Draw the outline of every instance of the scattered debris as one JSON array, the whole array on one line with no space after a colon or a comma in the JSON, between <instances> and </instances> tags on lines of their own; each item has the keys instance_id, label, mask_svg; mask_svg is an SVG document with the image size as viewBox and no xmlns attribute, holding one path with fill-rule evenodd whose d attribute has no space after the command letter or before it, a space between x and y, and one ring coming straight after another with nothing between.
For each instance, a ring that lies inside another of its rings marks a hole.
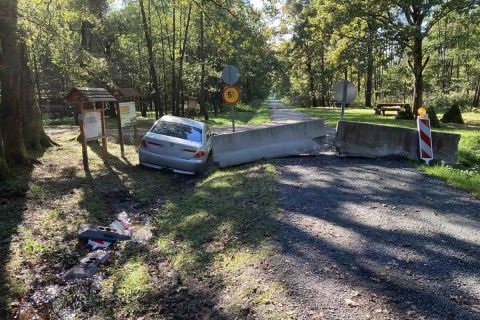
<instances>
[{"instance_id":1,"label":"scattered debris","mask_svg":"<svg viewBox=\"0 0 480 320\"><path fill-rule=\"evenodd\" d=\"M86 240L94 252L89 253L86 257L81 260L79 264L70 269L64 276L65 279L79 279L91 277L97 270L100 264L104 263L109 258L109 253L105 251L94 251L100 249L107 249L114 241L123 241L132 239L132 234L127 214L124 212L118 215L118 220L115 220L107 227L84 224L79 225L77 232L79 238Z\"/></svg>"},{"instance_id":2,"label":"scattered debris","mask_svg":"<svg viewBox=\"0 0 480 320\"><path fill-rule=\"evenodd\" d=\"M64 276L65 279L79 279L88 278L92 276L96 271L100 264L104 263L108 259L109 255L108 252L104 251L97 250L97 251L89 253L86 257L81 260L79 264L75 266L67 272Z\"/></svg>"},{"instance_id":3,"label":"scattered debris","mask_svg":"<svg viewBox=\"0 0 480 320\"><path fill-rule=\"evenodd\" d=\"M92 250L95 250L101 248L101 249L105 249L113 242L109 242L102 240L90 239L89 238L88 243L92 248Z\"/></svg>"},{"instance_id":4,"label":"scattered debris","mask_svg":"<svg viewBox=\"0 0 480 320\"><path fill-rule=\"evenodd\" d=\"M124 229L125 228L120 229L109 227L98 226L85 224L81 224L78 228L77 233L80 239L93 239L110 241L125 240L131 240L131 235L129 231ZM113 223L117 226L121 222L115 221L119 223Z\"/></svg>"}]
</instances>

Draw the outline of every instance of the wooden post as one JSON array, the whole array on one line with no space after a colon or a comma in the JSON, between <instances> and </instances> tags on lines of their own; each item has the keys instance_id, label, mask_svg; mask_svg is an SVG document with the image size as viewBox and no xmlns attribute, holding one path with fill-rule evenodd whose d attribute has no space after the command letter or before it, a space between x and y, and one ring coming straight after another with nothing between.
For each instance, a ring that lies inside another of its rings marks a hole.
<instances>
[{"instance_id":1,"label":"wooden post","mask_svg":"<svg viewBox=\"0 0 480 320\"><path fill-rule=\"evenodd\" d=\"M138 134L136 120L134 124L133 123L134 136L133 140L134 142L134 146L137 146L138 142L138 137L137 139ZM135 103L135 113L136 111L136 103L138 99L136 97L133 102Z\"/></svg>"},{"instance_id":2,"label":"wooden post","mask_svg":"<svg viewBox=\"0 0 480 320\"><path fill-rule=\"evenodd\" d=\"M123 136L121 120L121 115L120 108L118 100L116 103L117 115L118 120L117 122L118 128L119 140L121 151L121 156L124 157L125 157L124 144L123 140Z\"/></svg>"},{"instance_id":3,"label":"wooden post","mask_svg":"<svg viewBox=\"0 0 480 320\"><path fill-rule=\"evenodd\" d=\"M105 102L101 102L101 112L102 130L102 138L103 156L105 161L107 158L108 151L107 150L107 139L106 132L105 113Z\"/></svg>"},{"instance_id":4,"label":"wooden post","mask_svg":"<svg viewBox=\"0 0 480 320\"><path fill-rule=\"evenodd\" d=\"M134 145L137 146L138 144L138 140L137 136L138 137L137 125L136 122L133 126L134 134Z\"/></svg>"},{"instance_id":5,"label":"wooden post","mask_svg":"<svg viewBox=\"0 0 480 320\"><path fill-rule=\"evenodd\" d=\"M80 117L79 121L81 137L80 137L82 145L82 150L83 166L85 171L89 171L89 164L88 159L87 144L84 129L84 115L85 117L83 106L83 102L80 102Z\"/></svg>"}]
</instances>

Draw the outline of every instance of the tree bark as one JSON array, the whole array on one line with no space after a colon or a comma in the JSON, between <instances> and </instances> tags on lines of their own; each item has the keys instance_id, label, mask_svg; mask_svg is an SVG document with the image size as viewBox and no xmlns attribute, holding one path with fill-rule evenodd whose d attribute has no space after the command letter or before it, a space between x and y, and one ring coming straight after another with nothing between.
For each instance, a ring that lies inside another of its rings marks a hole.
<instances>
[{"instance_id":1,"label":"tree bark","mask_svg":"<svg viewBox=\"0 0 480 320\"><path fill-rule=\"evenodd\" d=\"M181 98L182 104L181 102L182 108L182 117L184 114L183 83L183 70L185 54L187 42L190 23L192 7L192 6L191 2L189 5L187 18L184 35L183 43L181 49L181 55L179 63L179 81L177 93L177 103L179 103Z\"/></svg>"},{"instance_id":2,"label":"tree bark","mask_svg":"<svg viewBox=\"0 0 480 320\"><path fill-rule=\"evenodd\" d=\"M480 81L478 81L476 85L475 90L474 97L472 105L474 108L478 108L480 104Z\"/></svg>"},{"instance_id":3,"label":"tree bark","mask_svg":"<svg viewBox=\"0 0 480 320\"><path fill-rule=\"evenodd\" d=\"M160 91L158 79L156 72L154 57L153 52L153 46L152 41L147 22L144 6L143 0L139 0L140 8L142 17L143 27L144 32L148 51L149 69L150 78L153 85L153 99L155 107L156 113L156 118L163 116L164 112L161 104Z\"/></svg>"},{"instance_id":4,"label":"tree bark","mask_svg":"<svg viewBox=\"0 0 480 320\"><path fill-rule=\"evenodd\" d=\"M412 56L413 60L414 86L414 96L413 111L416 116L418 113L418 109L423 106L423 99L424 85L423 72L426 65L423 60L423 37L421 33L421 29L419 28L416 33L413 40Z\"/></svg>"},{"instance_id":5,"label":"tree bark","mask_svg":"<svg viewBox=\"0 0 480 320\"><path fill-rule=\"evenodd\" d=\"M172 83L171 94L171 106L173 115L178 115L176 105L176 98L177 96L176 91L177 87L176 82L176 30L176 5L175 0L173 0L172 9L172 39L171 62L171 79Z\"/></svg>"},{"instance_id":6,"label":"tree bark","mask_svg":"<svg viewBox=\"0 0 480 320\"><path fill-rule=\"evenodd\" d=\"M369 41L367 44L367 64L365 90L365 104L367 108L372 108L372 99L373 77L374 68L373 61L373 44Z\"/></svg>"},{"instance_id":7,"label":"tree bark","mask_svg":"<svg viewBox=\"0 0 480 320\"><path fill-rule=\"evenodd\" d=\"M0 126L2 130L3 144L6 159L8 163L14 163L25 164L30 162L26 150L23 137L23 111L22 96L20 78L18 73L21 69L20 64L20 51L18 46L17 29L17 0L10 0L5 2L3 9L4 16L0 19L1 41L3 69L1 79Z\"/></svg>"},{"instance_id":8,"label":"tree bark","mask_svg":"<svg viewBox=\"0 0 480 320\"><path fill-rule=\"evenodd\" d=\"M326 105L327 87L326 83L325 64L325 48L323 43L320 48L320 53L321 63L320 67L321 77L321 104L324 108Z\"/></svg>"},{"instance_id":9,"label":"tree bark","mask_svg":"<svg viewBox=\"0 0 480 320\"><path fill-rule=\"evenodd\" d=\"M202 0L202 7L200 11L200 48L201 70L201 74L200 89L199 96L200 112L204 114L204 118L206 121L209 120L208 112L206 107L205 100L205 82L206 72L205 63L206 65L205 56L205 41L204 32L205 34L204 25L204 11L203 13L204 5L204 1Z\"/></svg>"},{"instance_id":10,"label":"tree bark","mask_svg":"<svg viewBox=\"0 0 480 320\"><path fill-rule=\"evenodd\" d=\"M24 108L23 131L24 143L27 149L38 150L44 147L49 147L54 144L47 135L44 130L39 103L35 96L35 91L32 71L31 70L28 65L28 57L26 43L21 43L19 47L20 51L20 84L23 108Z\"/></svg>"},{"instance_id":11,"label":"tree bark","mask_svg":"<svg viewBox=\"0 0 480 320\"><path fill-rule=\"evenodd\" d=\"M9 176L9 169L6 161L5 154L3 146L3 142L1 133L1 129L0 131L0 181L4 180L5 179Z\"/></svg>"},{"instance_id":12,"label":"tree bark","mask_svg":"<svg viewBox=\"0 0 480 320\"><path fill-rule=\"evenodd\" d=\"M309 80L309 90L311 105L311 107L316 107L319 105L318 104L315 92L315 87L313 70L312 65L312 59L310 55L308 55L306 64L307 72Z\"/></svg>"}]
</instances>

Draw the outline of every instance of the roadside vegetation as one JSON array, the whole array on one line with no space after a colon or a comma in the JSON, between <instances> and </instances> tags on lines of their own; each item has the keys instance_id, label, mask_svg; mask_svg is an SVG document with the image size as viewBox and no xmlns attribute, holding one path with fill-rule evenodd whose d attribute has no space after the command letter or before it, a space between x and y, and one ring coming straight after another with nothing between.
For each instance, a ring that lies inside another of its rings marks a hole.
<instances>
[{"instance_id":1,"label":"roadside vegetation","mask_svg":"<svg viewBox=\"0 0 480 320\"><path fill-rule=\"evenodd\" d=\"M426 172L426 173L443 178L449 183L453 185L470 191L480 198L480 126L478 122L480 114L473 112L467 112L462 114L466 123L465 125L453 124L442 124L442 127L434 130L459 134L462 136L459 144L458 165L453 166L437 163L431 166L427 166L419 164L417 166ZM372 109L357 109L346 109L345 116L345 120L350 121L355 121L411 128L416 128L416 122L413 120L397 120L392 117L375 116ZM335 127L340 118L340 108L298 108L296 109L316 118L325 118L328 124Z\"/></svg>"},{"instance_id":2,"label":"roadside vegetation","mask_svg":"<svg viewBox=\"0 0 480 320\"><path fill-rule=\"evenodd\" d=\"M249 104L245 104L241 103L235 107L235 123L242 125L257 125L270 122L271 118L269 107L267 101L266 101ZM226 126L231 125L231 115L232 117L231 107L227 106L224 106L221 111L216 116L212 114L210 119L206 122L214 126Z\"/></svg>"},{"instance_id":3,"label":"roadside vegetation","mask_svg":"<svg viewBox=\"0 0 480 320\"><path fill-rule=\"evenodd\" d=\"M29 169L24 168L19 175L0 187L0 299L1 319L16 313L21 318L42 317L113 318L164 317L187 318L196 313L207 317L234 318L253 314L266 319L289 319L290 312L281 283L268 278L262 268L275 249L271 238L278 226L277 219L281 213L277 209L274 185L275 169L271 164L263 163L216 171L205 178L187 177L139 167L136 150L133 146L126 146L126 159L121 159L118 145L109 142L109 155L105 162L100 158L101 148L97 143L89 145L90 173L86 175L82 167L81 147L75 140L77 130L50 129L49 132L61 146L36 154L38 165ZM134 225L151 231L152 237L140 242L126 242L116 244L108 261L91 280L66 283L59 277L90 250L76 238L77 224L84 223L108 225L121 210L126 210Z\"/></svg>"},{"instance_id":4,"label":"roadside vegetation","mask_svg":"<svg viewBox=\"0 0 480 320\"><path fill-rule=\"evenodd\" d=\"M257 101L250 103L241 103L235 107L235 116L236 124L245 125L256 125L271 122L271 116L267 101ZM197 116L193 117L194 120L205 122L213 126L227 126L231 125L231 108L225 105L220 108L216 115L213 111L209 111L209 120L205 121L202 116ZM73 117L69 117L53 119L49 118L48 113L43 116L43 123L46 128L70 128L79 127L77 126ZM155 111L147 111L147 116L143 117L140 111L137 111L137 127L140 129L149 129L155 121ZM107 128L117 128L117 117L111 117L107 115L106 118Z\"/></svg>"}]
</instances>

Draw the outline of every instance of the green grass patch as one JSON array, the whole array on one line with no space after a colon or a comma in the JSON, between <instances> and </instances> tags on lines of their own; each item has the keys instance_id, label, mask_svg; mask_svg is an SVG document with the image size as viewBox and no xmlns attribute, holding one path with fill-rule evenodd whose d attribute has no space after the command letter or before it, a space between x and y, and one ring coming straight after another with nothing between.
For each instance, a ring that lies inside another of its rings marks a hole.
<instances>
[{"instance_id":1,"label":"green grass patch","mask_svg":"<svg viewBox=\"0 0 480 320\"><path fill-rule=\"evenodd\" d=\"M462 114L467 125L449 124L442 124L442 127L433 131L455 133L461 135L458 157L459 161L458 165L453 166L439 165L434 165L430 167L420 166L424 171L432 175L445 179L448 183L472 192L478 197L480 197L479 187L480 175L480 126L471 124L476 122L480 118L480 114L471 112ZM345 112L345 120L411 128L416 128L416 122L413 120L397 120L392 116L375 116L373 109L347 109ZM329 125L335 126L340 118L340 109L336 108L296 108L314 118L324 118Z\"/></svg>"},{"instance_id":2,"label":"green grass patch","mask_svg":"<svg viewBox=\"0 0 480 320\"><path fill-rule=\"evenodd\" d=\"M268 164L255 165L225 170L218 170L206 179L197 183L195 190L179 194L174 198L168 199L157 217L156 224L162 235L157 242L157 249L175 265L179 272L190 272L201 269L219 259L221 260L225 252L232 250L240 255L241 249L263 246L276 227L272 216L276 211L275 201L272 195L275 174L273 166Z\"/></svg>"},{"instance_id":3,"label":"green grass patch","mask_svg":"<svg viewBox=\"0 0 480 320\"><path fill-rule=\"evenodd\" d=\"M169 300L162 300L167 294L179 298L199 289L193 283L200 281L202 286L222 297L222 305L229 318L241 317L246 299L251 297L252 307L260 315L271 313L273 318L284 318L281 310L269 311L265 304L279 295L269 289L271 282L266 278L260 285L254 273L261 261L271 258L276 249L270 239L279 226L275 194L275 170L272 164L262 163L215 171L207 177L189 177L138 167L138 153L133 146L125 146L126 158L121 158L119 144L108 143L109 154L106 159L101 159L101 146L97 143L90 143L88 147L90 173L86 174L82 167L81 145L74 140L78 130L68 130L56 136L56 140L61 146L48 149L38 157L39 164L26 170L17 178L0 186L0 236L8 241L0 253L0 261L4 266L4 286L0 286L0 305L7 310L13 299L57 283L56 275L61 274L87 253L89 248L76 237L76 226L81 223L108 225L119 211L114 207L119 204L148 215L154 236L145 243L123 242L116 244L109 261L96 272L102 288L98 293L88 293L89 299L80 299L85 293L83 286L71 286L54 302L59 309L68 308L71 303L77 303L94 318L141 317L150 318L145 312L159 312L157 306L169 304ZM264 121L259 119L269 116L268 109L260 110L248 121ZM168 272L175 272L180 280L169 280ZM42 278L41 287L31 280L35 277ZM188 305L190 299L186 298L181 302ZM237 289L239 282L246 284Z\"/></svg>"},{"instance_id":4,"label":"green grass patch","mask_svg":"<svg viewBox=\"0 0 480 320\"><path fill-rule=\"evenodd\" d=\"M123 265L117 274L120 276L117 289L117 295L122 301L128 302L133 299L137 299L141 295L148 292L151 288L151 279L148 272L148 269L144 262L138 259L130 261Z\"/></svg>"},{"instance_id":5,"label":"green grass patch","mask_svg":"<svg viewBox=\"0 0 480 320\"><path fill-rule=\"evenodd\" d=\"M256 125L271 122L271 116L268 104L266 101L259 104L254 104L248 105L240 104L236 106L235 113L235 123L241 125ZM231 107L225 105L216 117L213 113L209 113L210 120L206 122L214 126L226 126L231 125L232 117Z\"/></svg>"}]
</instances>

